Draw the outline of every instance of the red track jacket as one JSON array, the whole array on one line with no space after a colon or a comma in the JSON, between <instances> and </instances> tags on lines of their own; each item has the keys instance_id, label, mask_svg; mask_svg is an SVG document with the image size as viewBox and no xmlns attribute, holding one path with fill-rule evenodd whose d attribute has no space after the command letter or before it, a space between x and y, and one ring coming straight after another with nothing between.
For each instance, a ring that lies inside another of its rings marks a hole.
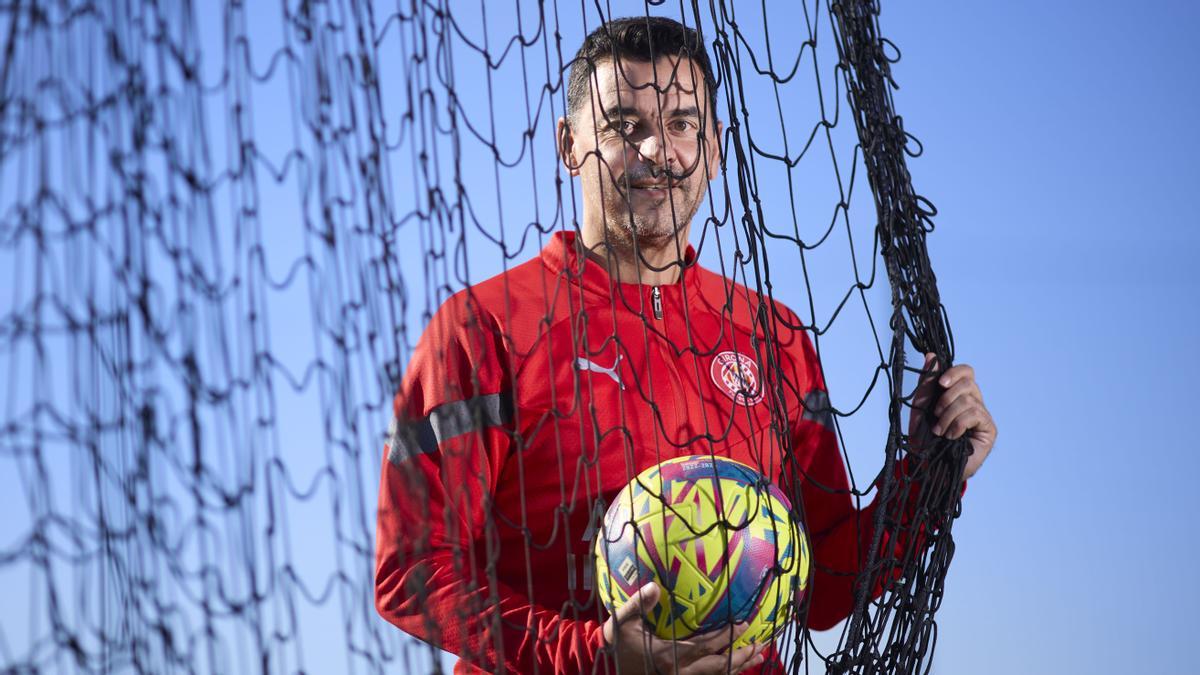
<instances>
[{"instance_id":1,"label":"red track jacket","mask_svg":"<svg viewBox=\"0 0 1200 675\"><path fill-rule=\"evenodd\" d=\"M691 247L680 283L659 287L614 282L601 266L576 253L573 234L558 233L536 258L454 296L440 308L418 343L394 403L395 414L383 463L376 542L376 605L382 616L403 630L462 657L455 672L502 669L517 672L613 672L600 650L604 615L593 590L592 541L605 506L641 469L674 456L712 452L756 467L788 489L798 483L815 558L807 626L828 629L851 612L854 577L870 540L873 508L855 510L833 428L819 363L797 317L782 305L765 303L753 292L695 264Z\"/></svg>"}]
</instances>

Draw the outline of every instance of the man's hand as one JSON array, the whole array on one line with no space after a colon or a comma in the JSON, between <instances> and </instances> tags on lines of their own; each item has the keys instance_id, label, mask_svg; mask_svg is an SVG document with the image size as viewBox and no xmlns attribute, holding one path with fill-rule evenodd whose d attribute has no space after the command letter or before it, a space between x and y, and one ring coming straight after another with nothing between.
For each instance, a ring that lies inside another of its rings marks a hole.
<instances>
[{"instance_id":1,"label":"man's hand","mask_svg":"<svg viewBox=\"0 0 1200 675\"><path fill-rule=\"evenodd\" d=\"M603 633L606 644L616 646L617 672L622 675L644 673L660 673L664 675L697 675L738 673L763 663L762 645L752 645L729 652L729 646L748 628L746 624L694 636L685 640L664 640L656 637L646 626L642 616L657 604L661 595L661 588L652 582L643 586L603 624Z\"/></svg>"},{"instance_id":2,"label":"man's hand","mask_svg":"<svg viewBox=\"0 0 1200 675\"><path fill-rule=\"evenodd\" d=\"M936 355L927 353L922 376L913 398L909 429L910 438L919 439L924 420L924 411L940 389L940 394L932 410L934 420L932 430L933 435L953 440L967 435L973 449L964 470L963 479L968 479L978 471L990 452L996 440L997 430L993 420L983 401L981 392L975 380L974 370L968 365L960 364L948 369L935 382L933 376L936 369Z\"/></svg>"}]
</instances>

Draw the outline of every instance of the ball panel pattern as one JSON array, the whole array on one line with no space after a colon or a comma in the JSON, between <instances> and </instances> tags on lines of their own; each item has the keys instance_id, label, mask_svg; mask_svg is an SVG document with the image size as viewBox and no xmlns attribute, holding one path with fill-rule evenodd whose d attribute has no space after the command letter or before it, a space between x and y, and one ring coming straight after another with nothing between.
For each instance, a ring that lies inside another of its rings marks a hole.
<instances>
[{"instance_id":1,"label":"ball panel pattern","mask_svg":"<svg viewBox=\"0 0 1200 675\"><path fill-rule=\"evenodd\" d=\"M736 645L770 641L788 622L806 592L811 557L805 532L790 516L790 504L782 492L750 467L724 457L690 456L669 460L644 471L617 495L604 518L604 535L597 540L595 552L600 595L610 612L623 604L643 584L657 580L666 593L648 618L659 638L678 639L748 621L751 625Z\"/></svg>"}]
</instances>

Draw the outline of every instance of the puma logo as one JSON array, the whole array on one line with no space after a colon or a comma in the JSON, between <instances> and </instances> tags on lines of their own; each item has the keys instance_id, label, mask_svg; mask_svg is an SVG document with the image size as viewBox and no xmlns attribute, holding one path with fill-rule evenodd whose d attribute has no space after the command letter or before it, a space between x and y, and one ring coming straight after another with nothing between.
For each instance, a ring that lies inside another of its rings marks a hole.
<instances>
[{"instance_id":1,"label":"puma logo","mask_svg":"<svg viewBox=\"0 0 1200 675\"><path fill-rule=\"evenodd\" d=\"M589 371L608 375L611 378L617 383L621 390L625 389L617 371L622 356L618 354L612 367L605 368L595 363L584 357L577 357L576 362L577 369L584 371Z\"/></svg>"}]
</instances>

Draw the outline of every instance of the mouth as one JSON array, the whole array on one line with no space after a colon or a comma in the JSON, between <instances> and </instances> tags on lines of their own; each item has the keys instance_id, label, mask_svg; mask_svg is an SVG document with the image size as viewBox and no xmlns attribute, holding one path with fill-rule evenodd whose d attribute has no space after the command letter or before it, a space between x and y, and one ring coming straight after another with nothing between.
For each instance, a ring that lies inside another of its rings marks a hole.
<instances>
[{"instance_id":1,"label":"mouth","mask_svg":"<svg viewBox=\"0 0 1200 675\"><path fill-rule=\"evenodd\" d=\"M670 190L679 189L678 185L671 186L666 183L643 183L629 185L631 193L637 193L649 196L666 196Z\"/></svg>"}]
</instances>

